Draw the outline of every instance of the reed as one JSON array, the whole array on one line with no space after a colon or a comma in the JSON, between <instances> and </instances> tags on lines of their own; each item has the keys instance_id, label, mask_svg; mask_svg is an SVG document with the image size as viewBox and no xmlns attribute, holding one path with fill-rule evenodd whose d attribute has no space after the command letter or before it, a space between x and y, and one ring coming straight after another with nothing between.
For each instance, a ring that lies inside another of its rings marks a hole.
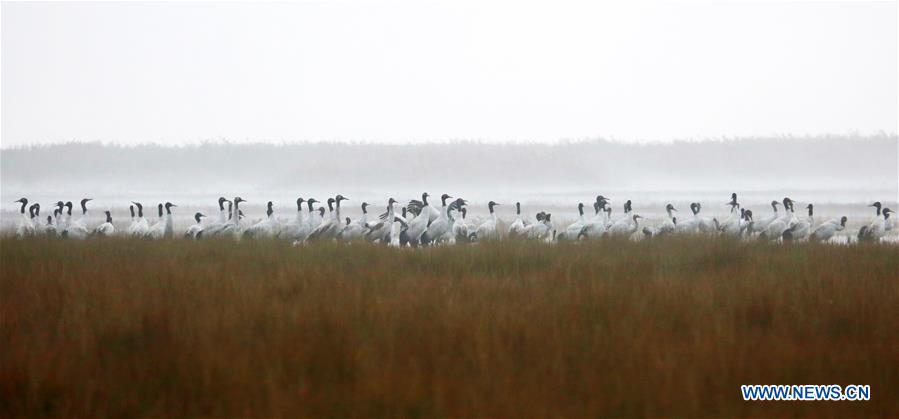
<instances>
[{"instance_id":1,"label":"reed","mask_svg":"<svg viewBox=\"0 0 899 419\"><path fill-rule=\"evenodd\" d=\"M0 241L0 416L124 417L243 416L251 417L308 416L356 417L391 416L539 417L652 416L898 416L899 408L899 247L882 245L837 246L809 243L781 245L673 236L664 240L636 242L613 240L554 246L515 241L416 250L326 243L299 248L275 241L149 241L118 238L77 242L42 238ZM871 402L743 402L740 384L871 384Z\"/></svg>"}]
</instances>

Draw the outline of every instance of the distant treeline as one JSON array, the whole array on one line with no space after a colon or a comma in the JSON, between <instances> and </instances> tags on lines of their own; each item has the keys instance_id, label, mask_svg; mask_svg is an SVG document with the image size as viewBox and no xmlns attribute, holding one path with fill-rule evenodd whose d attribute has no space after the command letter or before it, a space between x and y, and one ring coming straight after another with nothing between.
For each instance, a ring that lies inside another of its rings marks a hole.
<instances>
[{"instance_id":1,"label":"distant treeline","mask_svg":"<svg viewBox=\"0 0 899 419\"><path fill-rule=\"evenodd\" d=\"M195 189L202 186L236 185L266 189L276 189L313 184L322 189L345 187L363 188L392 187L423 189L438 186L494 188L505 187L549 189L561 185L599 190L604 188L685 189L792 187L797 188L848 188L897 189L897 136L893 134L857 137L847 136L746 138L714 141L632 144L601 140L540 144L497 144L464 142L405 145L325 143L270 144L206 143L176 147L156 145L123 146L94 143L76 143L3 149L2 154L2 181L4 189L56 188L95 182L108 188L178 188Z\"/></svg>"}]
</instances>

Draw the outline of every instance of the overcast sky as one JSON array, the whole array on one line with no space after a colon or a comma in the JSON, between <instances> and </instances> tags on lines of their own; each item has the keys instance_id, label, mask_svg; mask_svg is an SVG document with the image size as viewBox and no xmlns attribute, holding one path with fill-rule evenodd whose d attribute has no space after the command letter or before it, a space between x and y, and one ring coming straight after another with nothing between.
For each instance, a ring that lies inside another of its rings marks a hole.
<instances>
[{"instance_id":1,"label":"overcast sky","mask_svg":"<svg viewBox=\"0 0 899 419\"><path fill-rule=\"evenodd\" d=\"M330 140L395 142L458 139L553 141L563 138L609 137L625 141L730 136L897 131L897 2L696 2L518 2L341 1L286 3L2 3L2 146L87 139L124 143L154 142L172 144L213 139L279 141Z\"/></svg>"}]
</instances>

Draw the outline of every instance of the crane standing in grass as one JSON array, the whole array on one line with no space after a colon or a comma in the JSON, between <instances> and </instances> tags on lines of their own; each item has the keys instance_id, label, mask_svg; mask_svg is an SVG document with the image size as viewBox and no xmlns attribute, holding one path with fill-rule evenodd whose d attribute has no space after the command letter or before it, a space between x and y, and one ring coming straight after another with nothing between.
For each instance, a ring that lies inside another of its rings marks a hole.
<instances>
[{"instance_id":1,"label":"crane standing in grass","mask_svg":"<svg viewBox=\"0 0 899 419\"><path fill-rule=\"evenodd\" d=\"M396 213L396 199L387 200L387 211L374 221L369 219L369 203L362 202L362 215L355 220L342 216L340 203L349 199L339 194L328 200L329 215L325 217L325 208L314 208L315 198L297 199L297 217L285 223L275 217L272 200L267 202L265 218L246 228L240 224L244 214L239 205L247 200L237 197L232 201L219 197L219 222L204 223L205 214L198 212L194 215L195 224L186 227L184 237L195 239L217 237L252 237L290 240L298 244L310 239L337 239L341 241L367 241L403 247L410 246L501 240L505 235L550 242L619 236L635 239L682 233L704 232L703 223L718 225L710 234L738 236L747 239L757 237L762 240L794 241L798 240L829 241L847 229L847 217L836 218L816 225L814 204L807 204L808 216L797 217L792 211L796 202L786 196L783 200L784 213L778 211L779 202L771 201L772 215L756 222L750 209L741 207L734 192L729 203L732 213L723 223L718 224L716 218L700 217L701 204L696 202L689 204L693 215L681 221L674 216L675 208L671 203L665 205L666 216L656 225L643 225L643 217L633 213L631 200L626 201L623 208L626 215L611 222L607 211L609 199L599 194L593 206L595 215L587 219L584 204L579 202L577 218L557 233L550 214L543 210L536 214L536 222L527 222L522 218L520 203L516 203L515 215L507 228L500 234L497 201L488 201L489 215L478 224L468 224L465 200L442 194L440 211L431 207L428 193L423 193L421 201L413 200L403 209L403 216ZM16 201L19 218L15 228L17 237L23 238L32 235L56 235L68 238L81 238L119 234L135 237L161 238L172 237L176 222L173 209L178 206L170 202L159 204L157 221L150 227L143 213L143 205L135 200L129 205L130 221L126 227L116 228L109 211L105 211L106 221L92 229L86 229L89 197L81 200L81 218L72 219L72 202L57 201L52 217L48 215L46 225L41 222L40 205L22 198ZM892 210L875 201L871 206L877 210L874 219L860 228L855 235L861 241L895 241L888 236L893 229ZM304 217L303 202L308 207L308 216Z\"/></svg>"}]
</instances>

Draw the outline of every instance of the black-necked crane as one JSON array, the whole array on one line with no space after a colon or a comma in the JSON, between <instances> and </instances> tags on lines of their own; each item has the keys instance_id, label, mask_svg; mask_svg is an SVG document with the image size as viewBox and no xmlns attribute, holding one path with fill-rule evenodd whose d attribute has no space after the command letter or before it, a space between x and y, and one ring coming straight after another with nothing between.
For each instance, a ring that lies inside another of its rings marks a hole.
<instances>
[{"instance_id":1,"label":"black-necked crane","mask_svg":"<svg viewBox=\"0 0 899 419\"><path fill-rule=\"evenodd\" d=\"M21 204L20 213L21 218L17 226L16 233L16 237L21 238L30 236L34 234L34 224L33 224L31 211L26 215L26 208L28 203L28 199L23 197L14 202Z\"/></svg>"},{"instance_id":2,"label":"black-necked crane","mask_svg":"<svg viewBox=\"0 0 899 419\"><path fill-rule=\"evenodd\" d=\"M839 220L834 219L826 221L816 228L810 237L810 240L817 241L829 241L836 233L844 230L848 219L846 216L842 216Z\"/></svg>"},{"instance_id":3,"label":"black-necked crane","mask_svg":"<svg viewBox=\"0 0 899 419\"><path fill-rule=\"evenodd\" d=\"M881 211L878 206L878 212L883 216L866 226L864 226L860 229L857 237L861 241L880 241L885 236L888 231L892 230L892 223L890 219L890 215L893 211L888 208L883 208Z\"/></svg>"},{"instance_id":4,"label":"black-necked crane","mask_svg":"<svg viewBox=\"0 0 899 419\"><path fill-rule=\"evenodd\" d=\"M188 228L184 234L185 238L193 239L195 240L200 239L203 235L204 229L205 227L202 222L202 218L207 217L200 212L196 212L194 217L195 223Z\"/></svg>"},{"instance_id":5,"label":"black-necked crane","mask_svg":"<svg viewBox=\"0 0 899 419\"><path fill-rule=\"evenodd\" d=\"M495 207L501 205L491 200L488 204L489 215L487 219L478 226L476 234L479 241L490 240L499 240L500 238L497 228L497 216L495 211Z\"/></svg>"},{"instance_id":6,"label":"black-necked crane","mask_svg":"<svg viewBox=\"0 0 899 419\"><path fill-rule=\"evenodd\" d=\"M104 211L106 219L105 222L99 225L92 231L91 236L106 237L114 235L116 230L115 229L110 211Z\"/></svg>"},{"instance_id":7,"label":"black-necked crane","mask_svg":"<svg viewBox=\"0 0 899 419\"><path fill-rule=\"evenodd\" d=\"M781 234L784 241L802 240L808 238L811 233L814 226L813 204L808 204L806 208L808 211L808 218L798 218Z\"/></svg>"},{"instance_id":8,"label":"black-necked crane","mask_svg":"<svg viewBox=\"0 0 899 419\"><path fill-rule=\"evenodd\" d=\"M435 244L439 240L449 231L451 231L451 225L449 213L450 209L447 203L447 199L452 198L449 194L441 194L441 208L439 217L435 220L431 221L422 234L420 238L420 243L423 245Z\"/></svg>"}]
</instances>

